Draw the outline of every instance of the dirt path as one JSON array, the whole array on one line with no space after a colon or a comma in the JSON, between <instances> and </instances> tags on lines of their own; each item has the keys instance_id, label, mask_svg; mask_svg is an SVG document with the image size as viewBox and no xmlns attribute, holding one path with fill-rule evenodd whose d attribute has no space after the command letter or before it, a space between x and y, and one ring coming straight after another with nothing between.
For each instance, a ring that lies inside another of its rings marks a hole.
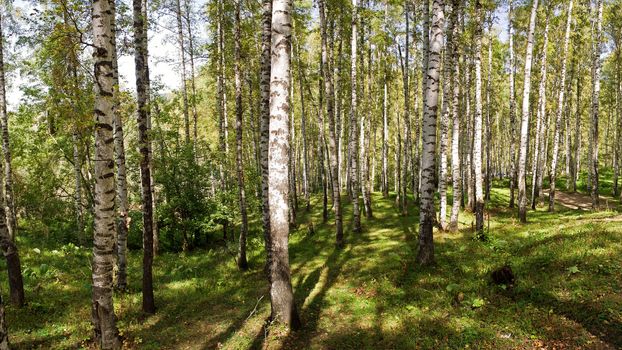
<instances>
[{"instance_id":1,"label":"dirt path","mask_svg":"<svg viewBox=\"0 0 622 350\"><path fill-rule=\"evenodd\" d=\"M567 208L575 210L581 210L588 211L592 210L592 200L590 196L578 193L569 193L565 192L557 191L555 195L556 203L561 205ZM600 196L600 209L606 209L615 207L616 203L614 202L613 198L604 196ZM545 197L548 198L549 194L548 190L544 192Z\"/></svg>"}]
</instances>

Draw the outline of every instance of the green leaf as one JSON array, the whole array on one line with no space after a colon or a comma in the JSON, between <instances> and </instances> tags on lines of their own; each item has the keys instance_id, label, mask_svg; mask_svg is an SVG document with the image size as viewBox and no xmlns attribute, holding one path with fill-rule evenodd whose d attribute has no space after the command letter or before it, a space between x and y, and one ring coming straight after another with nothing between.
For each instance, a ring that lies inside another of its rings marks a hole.
<instances>
[{"instance_id":1,"label":"green leaf","mask_svg":"<svg viewBox=\"0 0 622 350\"><path fill-rule=\"evenodd\" d=\"M475 298L472 302L472 308L479 308L483 306L484 306L485 302L483 299L479 298Z\"/></svg>"},{"instance_id":2,"label":"green leaf","mask_svg":"<svg viewBox=\"0 0 622 350\"><path fill-rule=\"evenodd\" d=\"M567 269L568 273L571 274L576 274L580 272L580 271L576 265L573 266L568 268Z\"/></svg>"},{"instance_id":3,"label":"green leaf","mask_svg":"<svg viewBox=\"0 0 622 350\"><path fill-rule=\"evenodd\" d=\"M446 286L446 291L450 293L454 291L455 291L459 290L460 286L458 284L452 283Z\"/></svg>"}]
</instances>

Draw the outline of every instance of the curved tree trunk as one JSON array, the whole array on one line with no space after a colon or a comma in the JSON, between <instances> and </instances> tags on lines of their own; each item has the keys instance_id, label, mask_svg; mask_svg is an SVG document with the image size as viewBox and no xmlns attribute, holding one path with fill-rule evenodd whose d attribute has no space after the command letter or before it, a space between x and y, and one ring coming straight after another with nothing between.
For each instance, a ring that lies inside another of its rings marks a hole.
<instances>
[{"instance_id":1,"label":"curved tree trunk","mask_svg":"<svg viewBox=\"0 0 622 350\"><path fill-rule=\"evenodd\" d=\"M113 303L113 267L115 263L115 197L113 127L115 106L114 59L116 50L113 29L115 1L109 0L93 1L92 14L94 54L95 104L94 108L95 130L95 212L92 272L92 320L94 327L95 341L103 349L118 349L121 345L115 318Z\"/></svg>"},{"instance_id":2,"label":"curved tree trunk","mask_svg":"<svg viewBox=\"0 0 622 350\"><path fill-rule=\"evenodd\" d=\"M288 246L289 227L288 218L289 214L288 197L289 155L288 151L289 123L289 90L291 86L290 76L291 48L291 20L292 0L274 0L272 6L272 51L270 93L269 188L270 224L271 228L270 253L272 258L270 262L269 271L271 286L270 290L272 309L272 319L277 322L282 323L295 329L300 327L300 320L295 306L290 274Z\"/></svg>"},{"instance_id":3,"label":"curved tree trunk","mask_svg":"<svg viewBox=\"0 0 622 350\"><path fill-rule=\"evenodd\" d=\"M550 177L549 205L548 207L549 211L553 211L555 202L555 186L557 165L562 121L562 116L564 104L565 90L566 80L567 60L570 33L572 18L573 0L570 0L568 5L566 26L564 40L562 58L562 64L561 77L555 126L555 131L553 145L553 152L551 164Z\"/></svg>"},{"instance_id":4,"label":"curved tree trunk","mask_svg":"<svg viewBox=\"0 0 622 350\"><path fill-rule=\"evenodd\" d=\"M528 148L530 105L531 75L533 52L534 33L535 31L537 10L538 6L538 0L533 0L527 43L525 62L523 96L519 155L518 168L518 187L519 193L518 197L519 205L519 220L524 223L527 221L526 214L527 201L526 188L526 167Z\"/></svg>"},{"instance_id":5,"label":"curved tree trunk","mask_svg":"<svg viewBox=\"0 0 622 350\"><path fill-rule=\"evenodd\" d=\"M421 164L422 175L421 188L420 225L419 234L419 250L416 261L422 265L428 265L434 262L433 230L435 219L435 208L434 203L436 162L435 157L439 85L441 52L443 40L444 17L443 0L433 0L433 15L429 45L426 74L424 114L422 128L422 141L423 146Z\"/></svg>"}]
</instances>

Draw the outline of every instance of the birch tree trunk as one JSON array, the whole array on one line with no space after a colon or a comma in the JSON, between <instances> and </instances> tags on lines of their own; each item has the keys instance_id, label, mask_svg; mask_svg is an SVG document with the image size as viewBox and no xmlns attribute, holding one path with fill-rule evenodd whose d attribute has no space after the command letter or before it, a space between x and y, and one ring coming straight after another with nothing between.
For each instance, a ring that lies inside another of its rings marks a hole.
<instances>
[{"instance_id":1,"label":"birch tree trunk","mask_svg":"<svg viewBox=\"0 0 622 350\"><path fill-rule=\"evenodd\" d=\"M404 109L404 138L403 161L403 167L401 179L401 207L402 215L407 216L408 175L409 169L408 165L411 147L410 108L410 94L409 90L410 86L410 78L409 63L410 59L409 52L410 47L409 42L410 38L409 37L409 10L408 2L406 2L404 11L405 13L405 56L403 68L403 77Z\"/></svg>"},{"instance_id":2,"label":"birch tree trunk","mask_svg":"<svg viewBox=\"0 0 622 350\"><path fill-rule=\"evenodd\" d=\"M95 211L92 274L92 320L94 328L95 342L103 349L117 349L121 347L121 343L115 321L113 302L113 267L115 263L115 256L114 251L116 238L115 229L115 198L113 129L115 100L114 95L115 87L113 62L116 50L113 30L114 2L110 0L97 0L92 5L93 44L95 48L93 55L94 62L95 96L94 114L95 125ZM0 222L0 231L2 231L2 222Z\"/></svg>"},{"instance_id":3,"label":"birch tree trunk","mask_svg":"<svg viewBox=\"0 0 622 350\"><path fill-rule=\"evenodd\" d=\"M447 186L448 164L447 156L449 141L449 123L450 103L454 100L450 97L453 93L453 82L451 76L452 72L453 56L452 50L454 30L453 30L454 20L449 22L447 30L447 40L443 65L443 75L442 79L443 87L443 93L442 108L440 124L440 158L439 181L440 204L439 213L440 218L439 223L442 230L447 230ZM452 7L452 19L453 17L453 12L457 10Z\"/></svg>"},{"instance_id":4,"label":"birch tree trunk","mask_svg":"<svg viewBox=\"0 0 622 350\"><path fill-rule=\"evenodd\" d=\"M326 97L326 108L329 125L329 140L328 147L330 167L332 175L331 177L333 196L333 208L335 216L336 236L336 246L340 248L344 246L342 210L340 191L340 177L338 149L336 131L335 114L333 109L335 96L331 70L328 64L328 54L326 24L326 10L324 0L318 0L321 36L321 73L324 85L323 87ZM323 123L321 123L322 131L323 136ZM322 96L322 91L319 95Z\"/></svg>"},{"instance_id":5,"label":"birch tree trunk","mask_svg":"<svg viewBox=\"0 0 622 350\"><path fill-rule=\"evenodd\" d=\"M291 22L292 0L274 0L272 6L272 51L270 93L270 121L269 160L269 196L271 236L269 253L272 258L270 262L269 271L270 290L272 310L272 320L286 325L294 329L301 327L300 320L295 306L290 274L288 246L289 226L288 220L289 212L288 200L289 148L288 140L289 134L289 104L291 45Z\"/></svg>"},{"instance_id":6,"label":"birch tree trunk","mask_svg":"<svg viewBox=\"0 0 622 350\"><path fill-rule=\"evenodd\" d=\"M127 283L127 240L130 222L129 213L129 206L127 185L124 134L122 119L118 111L119 98L118 83L119 85L118 77L117 58L115 53L113 61L115 73L115 95L114 118L114 137L115 157L117 172L117 202L119 206L118 211L117 234L117 275L116 286L121 290L125 290Z\"/></svg>"},{"instance_id":7,"label":"birch tree trunk","mask_svg":"<svg viewBox=\"0 0 622 350\"><path fill-rule=\"evenodd\" d=\"M266 256L266 272L270 268L272 261L270 223L269 186L269 152L270 120L270 80L271 68L272 4L272 0L262 0L262 35L261 40L260 95L260 152L261 174L262 223L264 236ZM271 277L268 273L269 284L271 284Z\"/></svg>"},{"instance_id":8,"label":"birch tree trunk","mask_svg":"<svg viewBox=\"0 0 622 350\"><path fill-rule=\"evenodd\" d=\"M534 211L539 197L540 196L538 183L544 175L542 171L543 168L541 164L546 155L543 156L546 131L548 129L545 123L546 116L546 94L547 72L547 61L549 22L549 10L547 9L544 32L543 47L540 66L541 70L541 75L539 87L536 121L536 134L534 146L532 169L532 182L531 207Z\"/></svg>"},{"instance_id":9,"label":"birch tree trunk","mask_svg":"<svg viewBox=\"0 0 622 350\"><path fill-rule=\"evenodd\" d=\"M537 10L538 6L538 0L533 0L527 42L525 61L522 112L519 155L518 168L518 184L519 218L522 223L527 222L526 213L527 202L526 187L526 167L528 148L530 105L531 75L533 52L534 33L535 31Z\"/></svg>"},{"instance_id":10,"label":"birch tree trunk","mask_svg":"<svg viewBox=\"0 0 622 350\"><path fill-rule=\"evenodd\" d=\"M564 40L562 58L562 63L561 78L558 100L553 147L553 152L551 164L550 177L549 204L549 211L554 211L555 198L556 174L560 140L562 117L564 103L567 65L567 60L569 41L572 19L573 0L569 0L567 12L567 19Z\"/></svg>"},{"instance_id":11,"label":"birch tree trunk","mask_svg":"<svg viewBox=\"0 0 622 350\"><path fill-rule=\"evenodd\" d=\"M389 192L388 162L389 162L388 156L389 148L389 125L388 108L389 104L388 87L388 71L386 53L383 56L383 100L382 111L383 115L382 134L382 190L384 198L388 198Z\"/></svg>"},{"instance_id":12,"label":"birch tree trunk","mask_svg":"<svg viewBox=\"0 0 622 350\"><path fill-rule=\"evenodd\" d=\"M434 262L433 230L435 219L435 211L434 200L435 186L434 181L436 165L435 158L437 122L440 67L441 52L443 44L444 12L443 0L433 0L431 37L430 37L427 64L425 89L424 110L422 133L423 146L421 164L422 173L419 239L419 250L416 261L422 265L428 265Z\"/></svg>"},{"instance_id":13,"label":"birch tree trunk","mask_svg":"<svg viewBox=\"0 0 622 350\"><path fill-rule=\"evenodd\" d=\"M72 135L73 158L74 172L74 183L75 187L74 192L74 207L76 218L77 231L79 242L83 245L84 224L82 206L82 183L81 162L79 140L79 133L76 125L74 127L74 131Z\"/></svg>"},{"instance_id":14,"label":"birch tree trunk","mask_svg":"<svg viewBox=\"0 0 622 350\"><path fill-rule=\"evenodd\" d=\"M509 48L509 63L510 67L509 78L509 92L510 104L509 108L510 124L510 143L509 147L510 153L510 194L509 207L514 208L517 172L516 159L516 149L515 151L516 143L516 109L515 86L515 63L513 37L514 33L512 24L513 18L513 0L509 0L508 26Z\"/></svg>"},{"instance_id":15,"label":"birch tree trunk","mask_svg":"<svg viewBox=\"0 0 622 350\"><path fill-rule=\"evenodd\" d=\"M180 0L176 0L176 9L177 29L178 39L180 47L181 69L182 88L183 106L184 125L185 135L185 140L188 145L190 142L190 132L189 109L187 86L186 56L185 47L185 39L183 33L183 21L182 23L183 15Z\"/></svg>"},{"instance_id":16,"label":"birch tree trunk","mask_svg":"<svg viewBox=\"0 0 622 350\"><path fill-rule=\"evenodd\" d=\"M308 179L308 159L306 123L306 117L304 93L303 74L300 52L300 48L298 43L296 43L297 59L297 65L299 80L299 88L301 112L301 121L302 155L303 159L302 166L302 170L303 190L305 198L305 204L307 213L310 209L310 193Z\"/></svg>"},{"instance_id":17,"label":"birch tree trunk","mask_svg":"<svg viewBox=\"0 0 622 350\"><path fill-rule=\"evenodd\" d=\"M449 53L451 56L450 64L453 69L451 73L452 101L452 143L451 147L452 155L452 175L453 197L453 202L449 227L450 231L455 232L458 230L458 220L462 196L461 175L460 138L460 108L459 104L460 94L460 74L458 38L460 33L458 23L458 14L462 9L460 4L460 0L452 0L452 9L449 27L453 30L451 37L448 36Z\"/></svg>"},{"instance_id":18,"label":"birch tree trunk","mask_svg":"<svg viewBox=\"0 0 622 350\"><path fill-rule=\"evenodd\" d=\"M143 218L143 268L142 291L142 311L149 314L155 313L155 305L153 291L153 278L152 274L153 256L153 199L151 169L150 134L150 110L148 102L148 96L150 81L148 69L147 52L148 43L146 21L147 14L144 10L142 2L148 0L133 0L133 19L137 99L137 108L138 144L140 159L141 191Z\"/></svg>"},{"instance_id":19,"label":"birch tree trunk","mask_svg":"<svg viewBox=\"0 0 622 350\"><path fill-rule=\"evenodd\" d=\"M358 17L358 0L352 0L352 19L351 26L352 30L351 51L351 96L350 125L349 146L351 154L349 167L350 177L352 184L351 188L353 208L353 233L361 233L361 226L359 202L359 165L357 159L358 150L357 145L357 124L358 114L357 105L358 101L357 66L357 55L358 33L357 27Z\"/></svg>"},{"instance_id":20,"label":"birch tree trunk","mask_svg":"<svg viewBox=\"0 0 622 350\"><path fill-rule=\"evenodd\" d=\"M195 67L194 36L192 29L192 8L189 0L184 0L186 16L185 15L188 38L188 52L190 67L190 78L191 90L190 103L192 108L193 118L193 148L196 158L196 150L198 135L198 126L197 97L195 77Z\"/></svg>"},{"instance_id":21,"label":"birch tree trunk","mask_svg":"<svg viewBox=\"0 0 622 350\"><path fill-rule=\"evenodd\" d=\"M596 211L599 207L599 147L598 143L599 139L599 108L600 88L601 62L602 42L601 44L602 30L603 0L597 0L597 10L595 22L595 32L593 36L594 44L593 42L592 65L592 95L591 110L590 139L591 143L590 162L589 166L592 177L591 195L592 199L592 209Z\"/></svg>"},{"instance_id":22,"label":"birch tree trunk","mask_svg":"<svg viewBox=\"0 0 622 350\"><path fill-rule=\"evenodd\" d=\"M493 43L494 39L492 34L494 21L491 14L488 25L488 33L489 37L488 50L488 74L486 88L486 164L484 197L486 201L490 200L492 166L491 161L492 135L492 123L491 116L493 108L491 103L491 99L493 82Z\"/></svg>"},{"instance_id":23,"label":"birch tree trunk","mask_svg":"<svg viewBox=\"0 0 622 350\"><path fill-rule=\"evenodd\" d=\"M373 217L371 201L371 192L370 187L367 142L370 135L368 134L367 125L371 118L371 109L368 101L362 105L367 109L361 114L359 129L359 160L361 193L363 201L363 205L365 216L368 219ZM360 51L359 55L361 75L361 95L364 99L366 95L365 73L365 68L364 64L365 60L364 50L365 42L365 25L364 16L360 16L360 21L361 33L359 46L358 48ZM369 75L371 71L371 62L369 62L368 73L367 77L370 78ZM369 113L369 119L367 116Z\"/></svg>"},{"instance_id":24,"label":"birch tree trunk","mask_svg":"<svg viewBox=\"0 0 622 350\"><path fill-rule=\"evenodd\" d=\"M474 38L475 82L475 109L473 139L473 168L475 179L475 205L476 233L478 238L484 239L484 200L482 170L482 79L481 64L482 30L483 32L481 1L475 0L475 21Z\"/></svg>"},{"instance_id":25,"label":"birch tree trunk","mask_svg":"<svg viewBox=\"0 0 622 350\"><path fill-rule=\"evenodd\" d=\"M17 227L17 223L13 190L13 182L11 154L7 108L6 103L6 85L4 59L4 34L2 25L0 24L0 121L2 125L2 145L4 160L5 184L4 188L5 200L5 208L9 235L13 241L16 235ZM0 15L0 23L3 20Z\"/></svg>"},{"instance_id":26,"label":"birch tree trunk","mask_svg":"<svg viewBox=\"0 0 622 350\"><path fill-rule=\"evenodd\" d=\"M0 297L0 350L9 350L10 346L8 334L8 329L6 321L5 309L3 300L2 299L1 294Z\"/></svg>"},{"instance_id":27,"label":"birch tree trunk","mask_svg":"<svg viewBox=\"0 0 622 350\"><path fill-rule=\"evenodd\" d=\"M6 219L6 215L4 207L0 205L0 250L6 260L10 295L10 300L13 305L20 308L24 305L25 299L20 259L18 249L14 240L10 236L8 230ZM0 190L0 203L3 203L4 200L2 192ZM0 187L2 184L2 180L0 177Z\"/></svg>"},{"instance_id":28,"label":"birch tree trunk","mask_svg":"<svg viewBox=\"0 0 622 350\"><path fill-rule=\"evenodd\" d=\"M242 128L243 120L242 92L241 63L241 35L240 22L241 0L236 0L235 5L235 64L234 62L235 86L236 116L236 154L238 189L238 197L240 209L241 221L238 249L237 264L240 269L247 270L248 266L246 255L246 244L248 229L248 222L243 164L243 132Z\"/></svg>"},{"instance_id":29,"label":"birch tree trunk","mask_svg":"<svg viewBox=\"0 0 622 350\"><path fill-rule=\"evenodd\" d=\"M573 193L577 191L577 182L580 172L581 143L581 92L582 86L581 82L582 78L580 72L577 76L577 109L575 115L575 127L574 154L572 182L572 191Z\"/></svg>"}]
</instances>

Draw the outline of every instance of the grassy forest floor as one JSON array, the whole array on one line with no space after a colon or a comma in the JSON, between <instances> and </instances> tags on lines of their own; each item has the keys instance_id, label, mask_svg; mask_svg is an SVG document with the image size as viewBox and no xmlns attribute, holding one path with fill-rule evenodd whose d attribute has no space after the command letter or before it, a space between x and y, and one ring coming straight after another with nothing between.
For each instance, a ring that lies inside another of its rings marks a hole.
<instances>
[{"instance_id":1,"label":"grassy forest floor","mask_svg":"<svg viewBox=\"0 0 622 350\"><path fill-rule=\"evenodd\" d=\"M603 200L609 208L596 213L558 204L556 213L547 212L544 205L528 213L529 224L521 225L508 208L509 190L495 186L488 206L490 239L486 244L473 239L471 214L462 212L460 233L435 233L436 265L425 269L416 265L418 215L412 206L407 217L400 216L394 205L394 198L384 199L378 193L373 196L374 219L363 220L364 232L357 237L347 233L347 247L342 250L334 250L333 225L321 223L321 204L315 202L311 213L299 212L299 226L291 233L290 254L296 302L304 324L303 329L288 335L275 327L264 327L270 309L267 285L262 271L264 262L260 224L254 221L249 244L250 271L237 272L232 256L223 248L178 254L164 253L155 259L155 291L158 313L148 318L140 313L140 252L131 252L128 293L116 295L115 304L119 327L128 348L231 349L263 348L274 349L396 349L465 348L504 349L529 348L566 349L622 349L622 226L619 203L611 198ZM90 249L71 246L41 247L32 234L23 234L18 241L21 250L28 304L23 310L7 307L11 341L17 349L90 347ZM512 289L491 284L490 272L506 263L510 265L518 279ZM351 218L349 204L345 209L345 218ZM309 222L314 222L315 234L309 232ZM2 290L6 293L8 287L4 278Z\"/></svg>"}]
</instances>

